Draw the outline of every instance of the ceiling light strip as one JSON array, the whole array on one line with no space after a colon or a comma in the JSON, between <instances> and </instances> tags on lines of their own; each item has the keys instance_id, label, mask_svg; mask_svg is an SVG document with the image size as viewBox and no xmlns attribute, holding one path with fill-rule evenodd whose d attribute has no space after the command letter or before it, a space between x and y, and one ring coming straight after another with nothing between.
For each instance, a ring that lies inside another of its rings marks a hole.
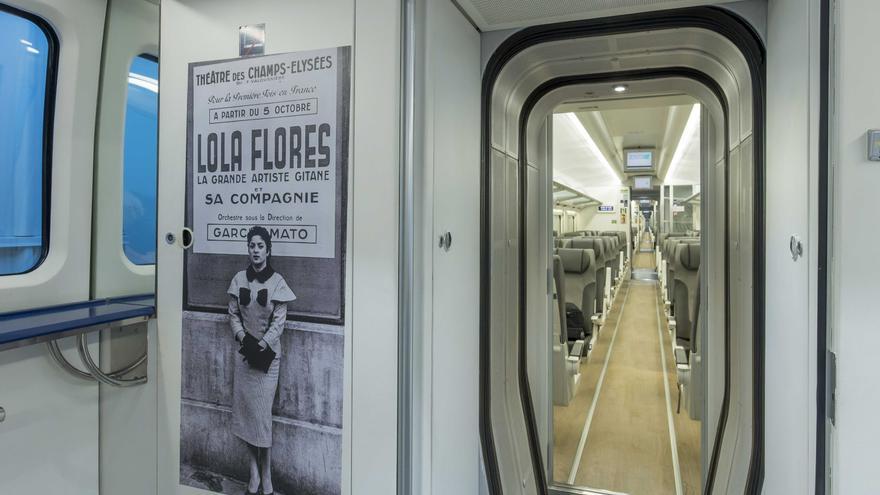
<instances>
[{"instance_id":1,"label":"ceiling light strip","mask_svg":"<svg viewBox=\"0 0 880 495\"><path fill-rule=\"evenodd\" d=\"M598 160L606 169L613 179L614 184L619 185L621 181L619 176L615 170L605 157L583 125L579 118L573 113L569 112L569 113L564 114L578 134L583 138L591 152L596 156Z\"/></svg>"},{"instance_id":2,"label":"ceiling light strip","mask_svg":"<svg viewBox=\"0 0 880 495\"><path fill-rule=\"evenodd\" d=\"M690 143L694 137L699 131L701 104L694 104L680 139L663 180L663 183L667 183L671 178L674 178L674 173L677 169Z\"/></svg>"}]
</instances>

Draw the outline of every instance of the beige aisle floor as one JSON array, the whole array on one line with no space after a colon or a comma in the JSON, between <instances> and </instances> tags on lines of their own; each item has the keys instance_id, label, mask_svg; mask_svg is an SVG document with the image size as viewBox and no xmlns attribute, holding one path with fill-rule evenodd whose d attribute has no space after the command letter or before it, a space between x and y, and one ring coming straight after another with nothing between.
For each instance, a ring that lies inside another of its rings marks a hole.
<instances>
[{"instance_id":1,"label":"beige aisle floor","mask_svg":"<svg viewBox=\"0 0 880 495\"><path fill-rule=\"evenodd\" d=\"M581 366L582 377L576 397L567 407L554 407L554 480L565 484L573 480L574 485L609 490L633 495L644 494L675 494L675 471L673 467L666 397L663 385L664 377L658 332L658 286L656 281L628 280L621 289L589 361ZM661 312L661 332L666 360L668 382L683 494L691 495L700 493L700 423L689 419L684 408L680 414L675 413L677 394L674 362L670 350L670 338ZM573 465L612 337L614 341L610 358L578 465L575 470ZM637 253L632 265L637 268L653 268L653 253Z\"/></svg>"}]
</instances>

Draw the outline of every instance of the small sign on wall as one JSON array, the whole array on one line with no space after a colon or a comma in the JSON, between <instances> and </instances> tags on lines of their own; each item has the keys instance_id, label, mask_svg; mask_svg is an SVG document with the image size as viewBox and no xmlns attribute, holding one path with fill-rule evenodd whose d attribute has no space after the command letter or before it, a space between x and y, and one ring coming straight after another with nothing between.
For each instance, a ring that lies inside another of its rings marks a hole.
<instances>
[{"instance_id":1,"label":"small sign on wall","mask_svg":"<svg viewBox=\"0 0 880 495\"><path fill-rule=\"evenodd\" d=\"M598 211L601 213L614 213L615 209L615 205L601 205L599 206L598 207Z\"/></svg>"},{"instance_id":2,"label":"small sign on wall","mask_svg":"<svg viewBox=\"0 0 880 495\"><path fill-rule=\"evenodd\" d=\"M266 33L266 26L264 22L260 24L239 26L239 39L240 43L239 50L239 56L244 57L261 55L265 55Z\"/></svg>"}]
</instances>

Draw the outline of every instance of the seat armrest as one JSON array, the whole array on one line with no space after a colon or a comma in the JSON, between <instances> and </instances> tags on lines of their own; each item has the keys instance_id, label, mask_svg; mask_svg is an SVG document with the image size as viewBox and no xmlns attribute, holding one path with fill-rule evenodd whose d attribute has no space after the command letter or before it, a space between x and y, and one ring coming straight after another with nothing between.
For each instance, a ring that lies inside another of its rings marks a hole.
<instances>
[{"instance_id":1,"label":"seat armrest","mask_svg":"<svg viewBox=\"0 0 880 495\"><path fill-rule=\"evenodd\" d=\"M571 350L569 354L569 358L573 357L579 360L584 354L584 340L576 340L572 346Z\"/></svg>"},{"instance_id":2,"label":"seat armrest","mask_svg":"<svg viewBox=\"0 0 880 495\"><path fill-rule=\"evenodd\" d=\"M676 365L689 365L686 351L683 347L679 346L675 346L674 350L674 354Z\"/></svg>"}]
</instances>

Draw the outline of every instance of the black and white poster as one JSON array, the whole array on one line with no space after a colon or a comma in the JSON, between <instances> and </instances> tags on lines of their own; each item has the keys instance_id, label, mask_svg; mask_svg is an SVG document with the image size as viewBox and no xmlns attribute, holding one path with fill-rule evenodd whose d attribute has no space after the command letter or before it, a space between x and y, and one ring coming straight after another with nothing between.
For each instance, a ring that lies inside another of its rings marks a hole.
<instances>
[{"instance_id":1,"label":"black and white poster","mask_svg":"<svg viewBox=\"0 0 880 495\"><path fill-rule=\"evenodd\" d=\"M318 50L190 64L187 126L186 225L192 230L193 244L184 257L181 419L181 484L223 494L328 494L341 493L345 263L350 92L350 46Z\"/></svg>"}]
</instances>

